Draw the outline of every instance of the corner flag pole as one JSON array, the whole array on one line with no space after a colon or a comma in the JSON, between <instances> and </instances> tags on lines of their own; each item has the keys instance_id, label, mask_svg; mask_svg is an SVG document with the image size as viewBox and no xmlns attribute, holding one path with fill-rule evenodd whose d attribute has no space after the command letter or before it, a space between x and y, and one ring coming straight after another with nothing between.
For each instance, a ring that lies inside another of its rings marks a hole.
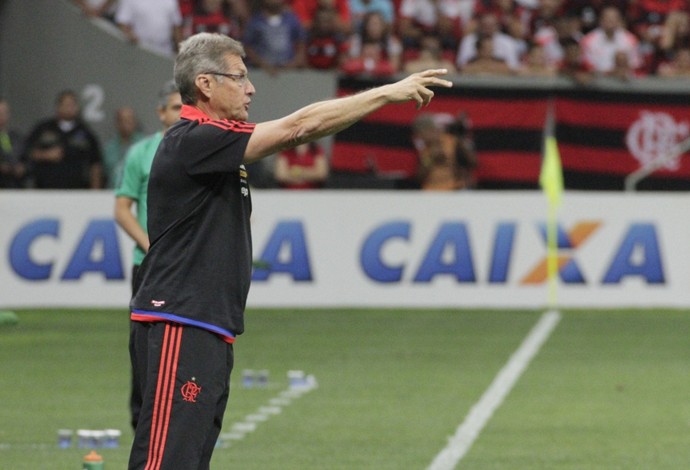
<instances>
[{"instance_id":1,"label":"corner flag pole","mask_svg":"<svg viewBox=\"0 0 690 470\"><path fill-rule=\"evenodd\" d=\"M564 184L560 156L556 139L554 135L553 111L550 107L547 119L542 161L539 182L548 202L548 211L546 228L547 242L547 280L549 288L548 305L550 309L556 309L557 303L558 270L559 266L558 257L558 216Z\"/></svg>"}]
</instances>

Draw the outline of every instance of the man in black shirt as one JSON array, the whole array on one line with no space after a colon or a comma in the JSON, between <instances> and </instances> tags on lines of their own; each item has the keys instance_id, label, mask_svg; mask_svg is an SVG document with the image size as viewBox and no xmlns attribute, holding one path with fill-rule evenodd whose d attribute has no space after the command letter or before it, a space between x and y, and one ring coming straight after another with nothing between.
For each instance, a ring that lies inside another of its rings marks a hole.
<instances>
[{"instance_id":1,"label":"man in black shirt","mask_svg":"<svg viewBox=\"0 0 690 470\"><path fill-rule=\"evenodd\" d=\"M383 106L395 102L415 101L419 107L428 104L433 96L430 86L450 87L453 83L439 78L446 70L430 70L409 76L403 80L350 96L309 105L284 118L259 124L247 123L249 106L255 90L247 74L242 44L222 34L200 33L182 42L173 73L183 101L181 119L167 131L154 158L148 188L148 229L151 246L138 272L138 287L131 302L132 338L130 349L133 367L141 381L142 404L129 463L129 469L208 469L228 398L230 373L233 365L233 342L244 330L243 315L251 277L252 251L250 228L251 201L246 164L278 152L337 132Z\"/></svg>"},{"instance_id":2,"label":"man in black shirt","mask_svg":"<svg viewBox=\"0 0 690 470\"><path fill-rule=\"evenodd\" d=\"M98 189L102 187L102 155L99 141L91 129L80 117L80 106L78 97L74 91L66 90L57 95L55 117L43 120L34 126L27 139L26 147L34 185L38 189Z\"/></svg>"}]
</instances>

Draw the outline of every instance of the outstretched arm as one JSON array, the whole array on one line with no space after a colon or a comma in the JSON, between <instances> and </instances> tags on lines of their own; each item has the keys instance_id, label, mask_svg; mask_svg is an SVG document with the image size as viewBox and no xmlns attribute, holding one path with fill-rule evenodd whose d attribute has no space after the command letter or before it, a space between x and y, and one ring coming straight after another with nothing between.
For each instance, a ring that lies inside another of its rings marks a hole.
<instances>
[{"instance_id":1,"label":"outstretched arm","mask_svg":"<svg viewBox=\"0 0 690 470\"><path fill-rule=\"evenodd\" d=\"M258 124L248 143L245 155L245 162L250 162L270 155L284 149L315 140L338 132L350 126L374 111L388 104L412 101L416 102L418 109L429 104L434 95L430 87L435 86L452 87L452 82L438 77L447 74L447 69L432 69L411 75L397 82L385 85L346 97L319 102L309 105L283 118Z\"/></svg>"}]
</instances>

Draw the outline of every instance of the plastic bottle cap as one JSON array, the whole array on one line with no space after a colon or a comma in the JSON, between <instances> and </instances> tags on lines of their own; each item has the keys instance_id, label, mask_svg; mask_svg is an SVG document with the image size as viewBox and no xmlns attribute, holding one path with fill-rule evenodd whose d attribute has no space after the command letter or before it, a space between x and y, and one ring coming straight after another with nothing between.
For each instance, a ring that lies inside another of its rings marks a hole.
<instances>
[{"instance_id":1,"label":"plastic bottle cap","mask_svg":"<svg viewBox=\"0 0 690 470\"><path fill-rule=\"evenodd\" d=\"M102 456L101 456L94 450L91 451L91 452L84 457L84 461L87 462L102 462L103 460Z\"/></svg>"}]
</instances>

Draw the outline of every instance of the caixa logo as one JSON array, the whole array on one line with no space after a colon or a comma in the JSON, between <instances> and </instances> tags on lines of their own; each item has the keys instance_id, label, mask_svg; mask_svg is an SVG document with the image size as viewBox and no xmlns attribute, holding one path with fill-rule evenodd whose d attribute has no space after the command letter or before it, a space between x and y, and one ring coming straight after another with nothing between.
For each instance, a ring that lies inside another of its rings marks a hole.
<instances>
[{"instance_id":1,"label":"caixa logo","mask_svg":"<svg viewBox=\"0 0 690 470\"><path fill-rule=\"evenodd\" d=\"M398 283L411 274L411 282L416 283L427 283L439 276L450 276L460 283L477 283L475 256L467 224L463 222L447 222L440 225L420 261L415 265L409 262L394 264L387 262L382 255L387 244L396 241L410 243L412 224L406 221L397 221L385 224L372 231L363 244L360 254L360 263L363 270L370 279L383 283ZM616 284L628 277L638 277L650 284L664 283L665 279L655 225L647 223L633 223L628 228L621 241L614 249L606 270L600 280L601 284ZM576 223L569 232L559 225L557 238L559 277L565 284L583 284L587 282L577 260L577 249L601 226L600 222L585 221ZM516 251L515 242L518 225L512 222L503 222L496 225L491 243L486 282L490 284L508 283L513 255ZM520 284L539 284L546 281L546 227L538 223L537 227L544 243L544 250L532 269L520 278Z\"/></svg>"},{"instance_id":2,"label":"caixa logo","mask_svg":"<svg viewBox=\"0 0 690 470\"><path fill-rule=\"evenodd\" d=\"M272 274L279 273L285 274L300 282L309 282L313 280L310 258L303 225L301 221L289 220L278 223L268 239L261 254L254 264L254 270L252 276L252 281L267 281Z\"/></svg>"},{"instance_id":3,"label":"caixa logo","mask_svg":"<svg viewBox=\"0 0 690 470\"><path fill-rule=\"evenodd\" d=\"M120 247L115 222L111 219L95 219L90 221L71 251L65 268L59 276L61 280L78 280L86 273L91 272L101 273L107 280L123 280L124 276ZM28 280L37 281L50 279L53 275L57 261L56 257L45 256L39 260L32 249L35 244L50 238L60 242L60 220L52 218L45 218L36 220L25 225L16 234L12 240L9 249L9 261L12 268L18 276ZM63 251L55 249L56 253Z\"/></svg>"},{"instance_id":4,"label":"caixa logo","mask_svg":"<svg viewBox=\"0 0 690 470\"><path fill-rule=\"evenodd\" d=\"M523 285L543 284L547 280L546 255L546 229L543 223L534 226L543 241L543 247L537 254L532 268L520 273L511 273L513 259L518 250L516 244L518 224L514 222L498 222L491 236L489 257L482 253L479 259L488 260L486 279L478 279L476 259L479 255L473 245L467 223L458 221L441 223L420 257L418 248L412 238L413 223L408 221L393 221L378 226L366 236L359 252L359 266L368 279L381 283L399 283L407 279L416 284L430 283L436 277L449 277L460 283L506 284L513 278ZM623 232L619 242L612 246L604 274L594 281L604 284L616 284L627 278L636 277L649 284L663 284L665 279L656 227L649 223L632 223ZM271 233L255 265L253 281L266 281L274 274L286 275L296 281L309 282L313 280L310 255L302 221L280 221ZM593 281L586 277L577 256L577 250L595 236L602 224L598 221L579 221L568 228L559 225L557 241L559 276L564 284L583 284ZM395 263L385 258L386 249L391 244L409 246L409 257Z\"/></svg>"}]
</instances>

